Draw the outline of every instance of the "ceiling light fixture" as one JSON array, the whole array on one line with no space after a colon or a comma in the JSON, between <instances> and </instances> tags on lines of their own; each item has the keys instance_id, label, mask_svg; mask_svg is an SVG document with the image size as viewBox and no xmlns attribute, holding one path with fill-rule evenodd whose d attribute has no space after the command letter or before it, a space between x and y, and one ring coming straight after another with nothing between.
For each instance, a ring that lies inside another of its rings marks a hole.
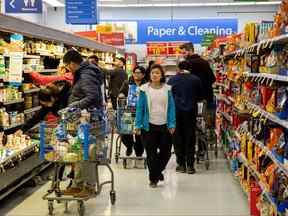
<instances>
[{"instance_id":1,"label":"ceiling light fixture","mask_svg":"<svg viewBox=\"0 0 288 216\"><path fill-rule=\"evenodd\" d=\"M101 4L100 7L128 7L133 8L137 7L141 8L146 7L208 7L227 6L244 6L263 5L277 5L281 4L281 1L271 1L269 2L235 2L227 3L229 2L205 3L166 3L160 4L162 3L156 4Z\"/></svg>"},{"instance_id":2,"label":"ceiling light fixture","mask_svg":"<svg viewBox=\"0 0 288 216\"><path fill-rule=\"evenodd\" d=\"M64 7L65 5L61 2L57 0L44 0L42 1L49 5L53 7Z\"/></svg>"}]
</instances>

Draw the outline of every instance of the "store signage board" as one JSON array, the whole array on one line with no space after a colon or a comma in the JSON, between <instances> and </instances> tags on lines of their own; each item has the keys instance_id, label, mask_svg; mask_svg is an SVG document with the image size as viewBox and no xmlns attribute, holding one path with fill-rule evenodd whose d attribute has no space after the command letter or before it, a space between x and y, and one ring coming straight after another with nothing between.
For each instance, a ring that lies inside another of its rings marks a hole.
<instances>
[{"instance_id":1,"label":"store signage board","mask_svg":"<svg viewBox=\"0 0 288 216\"><path fill-rule=\"evenodd\" d=\"M182 42L148 42L146 43L147 49L147 55L150 56L177 56L181 55L181 51L180 46L188 41L184 41Z\"/></svg>"},{"instance_id":2,"label":"store signage board","mask_svg":"<svg viewBox=\"0 0 288 216\"><path fill-rule=\"evenodd\" d=\"M43 4L42 0L5 0L5 12L8 13L42 13L43 5Z\"/></svg>"},{"instance_id":3,"label":"store signage board","mask_svg":"<svg viewBox=\"0 0 288 216\"><path fill-rule=\"evenodd\" d=\"M88 25L97 24L99 19L98 20L98 15L97 0L66 0L66 22L67 24Z\"/></svg>"},{"instance_id":4,"label":"store signage board","mask_svg":"<svg viewBox=\"0 0 288 216\"><path fill-rule=\"evenodd\" d=\"M204 35L208 34L214 34L220 36L230 35L233 33L237 33L238 29L238 19L230 19L204 19L182 20L148 20L138 21L138 38L137 43L143 44L149 41L186 41L190 41L197 44L200 44Z\"/></svg>"}]
</instances>

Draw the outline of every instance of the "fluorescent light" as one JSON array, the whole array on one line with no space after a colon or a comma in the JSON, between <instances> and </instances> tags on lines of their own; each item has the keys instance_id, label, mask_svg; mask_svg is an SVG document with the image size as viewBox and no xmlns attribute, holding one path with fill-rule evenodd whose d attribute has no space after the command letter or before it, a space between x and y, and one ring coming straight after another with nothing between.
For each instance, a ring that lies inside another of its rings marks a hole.
<instances>
[{"instance_id":1,"label":"fluorescent light","mask_svg":"<svg viewBox=\"0 0 288 216\"><path fill-rule=\"evenodd\" d=\"M57 0L44 0L42 1L48 4L53 7L64 7L65 5L61 2Z\"/></svg>"},{"instance_id":2,"label":"fluorescent light","mask_svg":"<svg viewBox=\"0 0 288 216\"><path fill-rule=\"evenodd\" d=\"M100 7L120 7L118 8L127 7L133 8L137 7L141 8L142 7L208 7L227 6L240 6L267 5L277 5L281 4L281 1L272 1L268 2L223 2L212 3L214 2L208 3L168 3L144 4L101 4Z\"/></svg>"},{"instance_id":3,"label":"fluorescent light","mask_svg":"<svg viewBox=\"0 0 288 216\"><path fill-rule=\"evenodd\" d=\"M101 2L122 2L124 0L98 0Z\"/></svg>"}]
</instances>

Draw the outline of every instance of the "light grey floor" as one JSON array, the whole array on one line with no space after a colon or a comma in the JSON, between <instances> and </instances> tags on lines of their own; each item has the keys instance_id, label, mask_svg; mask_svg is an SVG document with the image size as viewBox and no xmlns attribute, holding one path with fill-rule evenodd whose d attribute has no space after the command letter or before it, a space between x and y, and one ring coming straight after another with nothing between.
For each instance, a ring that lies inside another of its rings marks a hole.
<instances>
[{"instance_id":1,"label":"light grey floor","mask_svg":"<svg viewBox=\"0 0 288 216\"><path fill-rule=\"evenodd\" d=\"M157 189L152 189L148 187L147 171L136 169L125 170L119 165L113 165L115 173L117 196L117 201L115 206L110 206L109 195L109 187L105 188L102 194L95 199L90 200L86 202L86 216L108 216L112 215L131 216L147 215L156 216L166 215L173 216L189 215L192 216L249 216L248 202L238 183L233 177L228 168L225 160L221 159L211 162L211 170L207 171L202 166L198 166L196 175L179 174L175 172L175 158L172 157L165 174L165 183L161 184ZM14 196L4 203L0 204L0 215L17 216L35 216L48 215L47 202L42 200L41 198L48 188L48 183L33 193L32 189L18 192ZM76 203L69 204L70 214L64 214L64 209L63 204L55 204L55 216L70 215L77 215ZM105 169L101 171L103 179L107 178L108 173Z\"/></svg>"}]
</instances>

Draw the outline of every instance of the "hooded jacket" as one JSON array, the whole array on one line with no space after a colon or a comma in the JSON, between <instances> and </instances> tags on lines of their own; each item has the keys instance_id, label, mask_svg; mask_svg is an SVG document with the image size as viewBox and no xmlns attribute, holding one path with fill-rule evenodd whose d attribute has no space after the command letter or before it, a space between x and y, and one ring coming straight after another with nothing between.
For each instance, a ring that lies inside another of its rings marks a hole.
<instances>
[{"instance_id":1,"label":"hooded jacket","mask_svg":"<svg viewBox=\"0 0 288 216\"><path fill-rule=\"evenodd\" d=\"M208 104L209 103L213 102L214 97L213 88L213 84L216 80L215 76L208 62L196 54L193 55L186 58L186 59L189 63L190 67L189 72L190 70L191 74L196 75L201 80L203 88L204 93L203 95L205 100L206 98Z\"/></svg>"},{"instance_id":2,"label":"hooded jacket","mask_svg":"<svg viewBox=\"0 0 288 216\"><path fill-rule=\"evenodd\" d=\"M69 98L69 107L80 108L80 109L95 108L101 108L103 104L103 99L101 91L101 86L103 83L103 74L100 69L96 66L87 62L82 62L79 69L75 72L74 77L74 86L71 92L71 94Z\"/></svg>"}]
</instances>

